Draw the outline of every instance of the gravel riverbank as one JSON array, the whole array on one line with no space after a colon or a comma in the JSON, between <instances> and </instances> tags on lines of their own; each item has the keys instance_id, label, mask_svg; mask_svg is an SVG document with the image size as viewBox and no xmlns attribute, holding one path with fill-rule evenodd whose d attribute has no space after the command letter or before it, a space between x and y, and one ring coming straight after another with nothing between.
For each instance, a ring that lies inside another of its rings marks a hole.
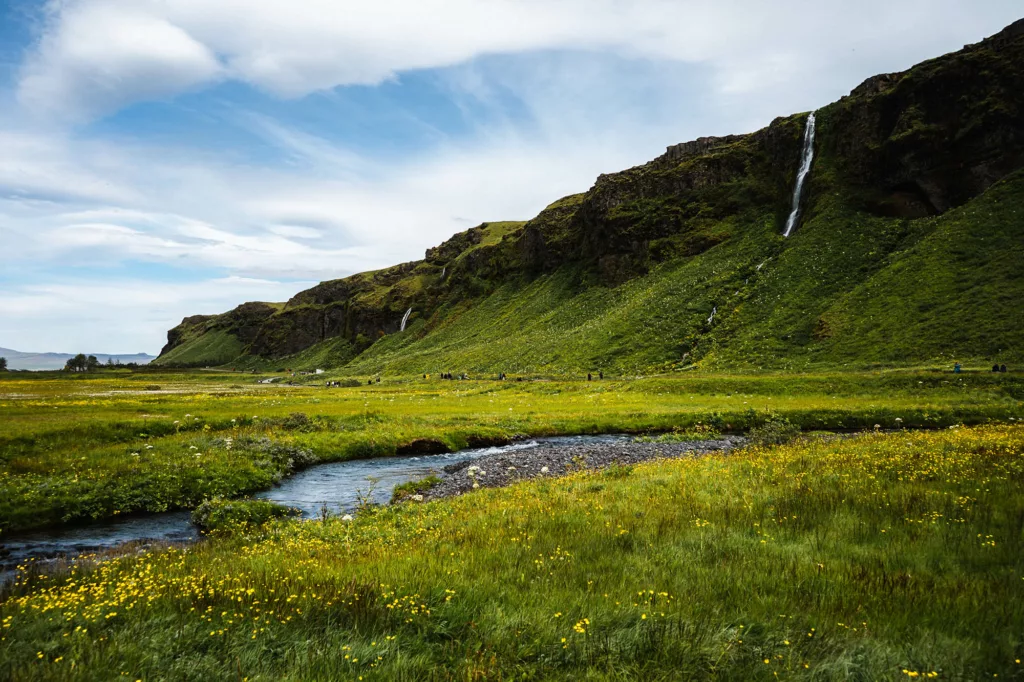
<instances>
[{"instance_id":1,"label":"gravel riverbank","mask_svg":"<svg viewBox=\"0 0 1024 682\"><path fill-rule=\"evenodd\" d=\"M483 456L444 467L444 472L440 482L423 495L425 500L456 496L472 490L475 482L480 487L500 487L522 480L543 477L557 477L579 468L602 469L614 464L629 465L660 458L695 457L717 452L726 452L746 444L746 438L739 436L725 436L719 439L682 442L642 442L629 437L610 442L589 443L582 439L577 443L541 443L536 447Z\"/></svg>"}]
</instances>

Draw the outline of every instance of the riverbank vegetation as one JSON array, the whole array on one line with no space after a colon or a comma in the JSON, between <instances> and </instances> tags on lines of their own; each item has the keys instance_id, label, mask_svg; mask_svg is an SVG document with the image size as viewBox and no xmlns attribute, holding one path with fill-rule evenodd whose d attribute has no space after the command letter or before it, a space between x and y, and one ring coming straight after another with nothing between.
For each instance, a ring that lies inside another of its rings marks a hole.
<instances>
[{"instance_id":1,"label":"riverbank vegetation","mask_svg":"<svg viewBox=\"0 0 1024 682\"><path fill-rule=\"evenodd\" d=\"M702 429L741 432L780 417L802 430L916 427L931 428L1021 417L1024 380L1016 374L915 372L796 375L679 375L641 379L501 381L492 380L450 381L421 377L387 378L381 383L325 389L330 375L293 378L318 385L258 384L263 375L221 372L121 372L71 377L61 374L11 374L0 379L0 530L8 531L143 512L196 507L205 499L240 495L266 488L299 469L317 462L442 451L500 443L519 436L624 432L645 434Z\"/></svg>"},{"instance_id":2,"label":"riverbank vegetation","mask_svg":"<svg viewBox=\"0 0 1024 682\"><path fill-rule=\"evenodd\" d=\"M122 558L48 577L25 574L0 603L0 674L7 679L361 679L806 679L811 680L1016 679L1024 649L1024 429L1015 425L800 438L789 445L751 448L726 456L646 463L622 473L579 472L558 480L533 481L426 504L409 503L362 512L353 520L281 521L197 545Z\"/></svg>"},{"instance_id":3,"label":"riverbank vegetation","mask_svg":"<svg viewBox=\"0 0 1024 682\"><path fill-rule=\"evenodd\" d=\"M449 449L502 441L520 435L620 432L644 433L685 429L700 423L727 430L744 430L778 414L804 429L950 425L1013 417L1019 409L1024 382L1014 375L912 373L881 375L756 376L660 378L595 382L569 381L503 382L408 379L341 389L316 386L259 385L251 376L219 373L135 374L123 373L84 380L33 378L0 382L6 429L0 440L3 456L1 518L7 527L194 506L208 497L238 494L264 488L298 468L321 461Z\"/></svg>"}]
</instances>

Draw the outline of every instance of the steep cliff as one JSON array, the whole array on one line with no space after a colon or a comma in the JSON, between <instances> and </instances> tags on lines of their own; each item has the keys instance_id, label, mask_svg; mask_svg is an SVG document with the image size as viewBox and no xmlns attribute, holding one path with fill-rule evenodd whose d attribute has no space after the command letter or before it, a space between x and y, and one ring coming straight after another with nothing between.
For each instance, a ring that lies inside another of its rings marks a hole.
<instances>
[{"instance_id":1,"label":"steep cliff","mask_svg":"<svg viewBox=\"0 0 1024 682\"><path fill-rule=\"evenodd\" d=\"M322 283L282 305L246 304L221 316L192 316L170 331L158 364L326 360L354 371L435 371L440 368L569 371L598 366L637 371L699 364L761 367L924 362L949 357L1023 356L1024 334L998 310L979 329L977 316L949 314L957 306L998 305L1024 294L1021 217L1024 213L1020 171L1024 164L1024 24L1023 20L983 42L899 73L873 77L818 113L817 152L799 226L788 240L782 237L800 156L807 114L779 118L760 132L680 143L645 165L599 177L591 190L559 200L525 223L485 223L428 250L424 260ZM959 277L976 283L970 296L948 282ZM413 309L407 331L397 334L405 310ZM893 295L918 301L911 307L891 301Z\"/></svg>"}]
</instances>

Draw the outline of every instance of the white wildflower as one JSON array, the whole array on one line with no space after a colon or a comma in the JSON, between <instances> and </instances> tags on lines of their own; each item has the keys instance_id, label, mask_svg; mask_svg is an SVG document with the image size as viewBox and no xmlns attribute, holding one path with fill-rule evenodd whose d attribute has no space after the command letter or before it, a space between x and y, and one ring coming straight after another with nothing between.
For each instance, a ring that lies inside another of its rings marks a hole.
<instances>
[{"instance_id":1,"label":"white wildflower","mask_svg":"<svg viewBox=\"0 0 1024 682\"><path fill-rule=\"evenodd\" d=\"M549 467L545 466L540 469L542 474L546 474L549 473Z\"/></svg>"},{"instance_id":2,"label":"white wildflower","mask_svg":"<svg viewBox=\"0 0 1024 682\"><path fill-rule=\"evenodd\" d=\"M341 517L341 520L346 522L350 522L354 520L354 517L350 514L345 514L345 515Z\"/></svg>"}]
</instances>

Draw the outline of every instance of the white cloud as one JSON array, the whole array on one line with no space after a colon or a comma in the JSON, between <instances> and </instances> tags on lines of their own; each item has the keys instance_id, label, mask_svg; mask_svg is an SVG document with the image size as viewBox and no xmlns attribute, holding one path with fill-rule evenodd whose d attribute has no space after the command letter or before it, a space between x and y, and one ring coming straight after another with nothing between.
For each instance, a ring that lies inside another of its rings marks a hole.
<instances>
[{"instance_id":1,"label":"white cloud","mask_svg":"<svg viewBox=\"0 0 1024 682\"><path fill-rule=\"evenodd\" d=\"M329 142L287 132L280 140L302 139L300 146L282 145L304 162L297 168L246 168L209 159L201 168L156 149L112 147L105 173L97 179L95 193L82 192L66 201L52 202L14 194L0 200L0 220L14 227L8 237L9 251L0 254L0 262L15 258L42 266L97 264L139 260L196 268L212 268L248 276L328 279L422 257L423 251L459 231L486 220L526 219L560 196L588 188L598 169L611 170L625 165L638 153L627 138L616 145L580 147L574 139L557 144L504 135L476 146L449 146L430 155L384 164L337 150L342 159L365 170L357 175L335 174L334 148ZM70 177L47 165L37 169L30 154L9 161L42 176L51 171L44 193L65 185ZM116 204L104 188L122 184L129 189ZM77 142L65 139L65 153L70 159L81 153Z\"/></svg>"},{"instance_id":2,"label":"white cloud","mask_svg":"<svg viewBox=\"0 0 1024 682\"><path fill-rule=\"evenodd\" d=\"M232 308L246 300L284 301L298 291L309 286L311 282L280 282L250 278L227 277L173 284L140 279L118 279L99 283L92 281L74 281L13 287L0 299L0 345L28 352L108 352L112 353L157 352L164 342L165 332L189 315L218 313Z\"/></svg>"},{"instance_id":3,"label":"white cloud","mask_svg":"<svg viewBox=\"0 0 1024 682\"><path fill-rule=\"evenodd\" d=\"M221 72L221 66L208 47L195 40L183 29L158 14L137 10L133 3L73 1L57 5L55 20L24 67L19 88L19 99L33 110L58 115L90 116L105 113L136 100L157 99L215 80Z\"/></svg>"},{"instance_id":4,"label":"white cloud","mask_svg":"<svg viewBox=\"0 0 1024 682\"><path fill-rule=\"evenodd\" d=\"M159 98L225 78L237 79L287 99L342 85L378 83L402 71L452 66L486 54L508 54L544 50L608 50L649 59L707 63L722 71L721 82L726 89L766 89L784 77L820 72L822 47L834 57L848 50L897 42L893 48L907 52L960 35L997 28L1019 16L1019 0L902 0L814 1L704 0L399 0L349 1L317 0L51 0L50 19L38 45L26 63L20 85L20 99L35 110L94 116L135 100Z\"/></svg>"}]
</instances>

